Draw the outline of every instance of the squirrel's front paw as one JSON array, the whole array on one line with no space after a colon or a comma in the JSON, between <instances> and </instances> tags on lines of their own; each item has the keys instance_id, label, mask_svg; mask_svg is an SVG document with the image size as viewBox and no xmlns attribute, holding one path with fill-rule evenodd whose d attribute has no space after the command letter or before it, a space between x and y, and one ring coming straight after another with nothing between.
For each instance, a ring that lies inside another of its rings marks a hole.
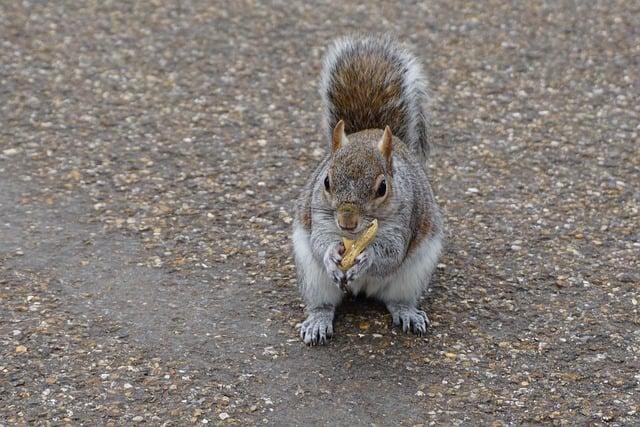
<instances>
[{"instance_id":1,"label":"squirrel's front paw","mask_svg":"<svg viewBox=\"0 0 640 427\"><path fill-rule=\"evenodd\" d=\"M344 246L341 241L335 245L328 248L324 257L324 264L328 274L335 285L344 290L347 282L345 274L340 268L340 264L342 260L342 256L344 253Z\"/></svg>"},{"instance_id":2,"label":"squirrel's front paw","mask_svg":"<svg viewBox=\"0 0 640 427\"><path fill-rule=\"evenodd\" d=\"M372 249L368 248L356 257L354 265L345 273L347 283L358 279L370 268L373 263L373 258Z\"/></svg>"}]
</instances>

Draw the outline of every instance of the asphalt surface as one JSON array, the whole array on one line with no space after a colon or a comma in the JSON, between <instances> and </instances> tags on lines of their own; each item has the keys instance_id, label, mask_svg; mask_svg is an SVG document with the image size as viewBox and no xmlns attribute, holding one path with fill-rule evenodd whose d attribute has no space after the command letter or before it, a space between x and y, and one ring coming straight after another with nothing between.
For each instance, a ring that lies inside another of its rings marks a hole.
<instances>
[{"instance_id":1,"label":"asphalt surface","mask_svg":"<svg viewBox=\"0 0 640 427\"><path fill-rule=\"evenodd\" d=\"M636 2L480 2L332 3L160 1L149 2L75 1L0 2L0 425L257 424L417 425L640 424L640 140L640 4ZM394 32L421 57L431 82L434 144L428 170L446 219L447 244L431 290L422 304L434 324L422 339L391 328L390 316L373 301L350 301L338 310L336 336L327 347L305 347L294 326L303 319L303 306L296 289L289 237L293 200L329 143L321 136L317 83L322 53L331 39L353 30Z\"/></svg>"}]
</instances>

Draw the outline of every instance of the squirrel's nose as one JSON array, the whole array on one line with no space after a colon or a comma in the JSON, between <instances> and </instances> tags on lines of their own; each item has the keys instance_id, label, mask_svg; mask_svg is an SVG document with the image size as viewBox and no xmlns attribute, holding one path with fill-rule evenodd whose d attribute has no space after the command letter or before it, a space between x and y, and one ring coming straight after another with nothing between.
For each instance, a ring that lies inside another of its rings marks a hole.
<instances>
[{"instance_id":1,"label":"squirrel's nose","mask_svg":"<svg viewBox=\"0 0 640 427\"><path fill-rule=\"evenodd\" d=\"M339 206L337 214L337 223L341 230L346 231L351 231L355 230L358 226L359 222L359 210L357 206L351 203L344 203Z\"/></svg>"}]
</instances>

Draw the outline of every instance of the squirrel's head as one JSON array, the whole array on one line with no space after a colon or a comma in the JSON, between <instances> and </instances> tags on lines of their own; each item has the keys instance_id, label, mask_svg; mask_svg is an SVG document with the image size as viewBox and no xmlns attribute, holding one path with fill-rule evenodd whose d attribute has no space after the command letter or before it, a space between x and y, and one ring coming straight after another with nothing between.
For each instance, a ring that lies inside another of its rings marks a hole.
<instances>
[{"instance_id":1,"label":"squirrel's head","mask_svg":"<svg viewBox=\"0 0 640 427\"><path fill-rule=\"evenodd\" d=\"M332 153L327 172L323 178L323 196L334 211L337 225L343 233L355 235L368 226L372 218L379 218L391 198L392 186L392 162L393 136L388 125L383 132L376 130L367 130L353 134L347 137L344 131L344 123L341 119L334 128L332 142Z\"/></svg>"}]
</instances>

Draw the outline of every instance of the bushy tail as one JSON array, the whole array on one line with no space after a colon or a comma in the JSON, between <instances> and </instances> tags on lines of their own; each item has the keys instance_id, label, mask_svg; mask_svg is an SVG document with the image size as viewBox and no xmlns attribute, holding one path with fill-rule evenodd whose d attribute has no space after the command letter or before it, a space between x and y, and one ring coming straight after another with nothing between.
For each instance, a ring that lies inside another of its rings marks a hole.
<instances>
[{"instance_id":1,"label":"bushy tail","mask_svg":"<svg viewBox=\"0 0 640 427\"><path fill-rule=\"evenodd\" d=\"M336 40L325 55L321 77L321 94L324 105L324 124L329 136L338 121L342 119L345 123L345 132L348 134L367 129L383 128L388 125L396 136L402 140L422 159L426 159L429 149L428 121L424 111L424 103L428 101L426 81L419 63L414 55L399 45L396 40L389 36L366 36L362 37L347 37Z\"/></svg>"}]
</instances>

